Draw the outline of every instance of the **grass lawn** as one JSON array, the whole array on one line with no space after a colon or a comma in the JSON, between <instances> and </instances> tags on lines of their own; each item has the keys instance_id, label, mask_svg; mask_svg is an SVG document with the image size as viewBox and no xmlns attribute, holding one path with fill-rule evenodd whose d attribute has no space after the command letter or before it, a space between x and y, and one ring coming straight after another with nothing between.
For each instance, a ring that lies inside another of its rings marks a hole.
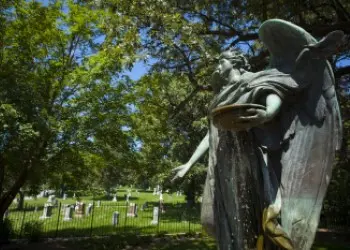
<instances>
[{"instance_id":1,"label":"grass lawn","mask_svg":"<svg viewBox=\"0 0 350 250\"><path fill-rule=\"evenodd\" d=\"M81 240L72 238L67 241L42 242L20 245L10 245L3 249L46 250L56 250L61 249L70 250L87 249L91 250L124 249L166 250L175 249L195 249L212 250L217 249L214 240L207 238L176 236L160 236L166 233L203 233L199 220L200 209L186 210L184 196L164 193L163 197L166 211L160 214L159 225L150 225L153 218L153 207L159 205L159 196L155 195L148 191L133 192L129 201L138 205L138 214L137 218L127 217L127 204L124 197L127 189L118 189L118 202L114 202L102 195L93 197L89 196L80 197L80 200L86 204L93 203L94 207L92 214L81 218L73 217L72 221L63 221L64 213L63 204L75 204L76 200L71 198L64 200L57 198L61 205L54 207L51 218L42 220L39 218L43 213L43 207L48 198L42 198L34 200L26 200L25 211L16 211L13 206L10 210L9 217L15 233L13 238L23 238L28 237L28 230L25 226L26 223L37 222L41 225L33 224L32 233L38 229L40 238L65 238L76 237L107 236L111 237L94 237ZM349 249L345 236L337 236L319 233L312 250L342 250ZM115 211L119 211L119 222L118 226L112 226L112 216ZM150 203L148 207L141 212L141 206L146 202ZM101 201L101 205L97 207L97 201ZM141 237L136 234L149 235ZM159 236L151 236L150 234Z\"/></svg>"},{"instance_id":2,"label":"grass lawn","mask_svg":"<svg viewBox=\"0 0 350 250\"><path fill-rule=\"evenodd\" d=\"M120 235L104 238L93 238L81 240L61 241L35 243L9 246L4 248L4 250L16 249L27 250L57 250L61 249L70 250L107 250L111 249L116 250L125 250L129 249L142 250L196 250L200 249L203 250L215 250L216 246L215 242L212 238L197 236L169 236L155 237L149 236L143 237L132 235ZM325 244L319 245L316 244L311 250L345 250L350 248L348 247L335 246Z\"/></svg>"},{"instance_id":3,"label":"grass lawn","mask_svg":"<svg viewBox=\"0 0 350 250\"><path fill-rule=\"evenodd\" d=\"M40 219L43 213L43 206L47 202L47 198L42 198L34 200L26 200L25 211L16 211L14 208L9 210L9 218L12 223L14 234L17 238L21 238L24 234L28 233L28 227L24 227L26 223L34 223L32 227L41 227L41 236L46 237L55 237L88 236L98 235L96 236L111 235L129 232L145 234L153 234L162 232L173 233L201 232L202 228L199 222L199 208L195 209L189 211L185 209L184 196L176 196L176 194L163 194L165 213L159 213L159 225L150 225L153 218L153 206L159 206L159 196L146 191L133 192L129 203L134 203L138 205L138 217L127 217L128 207L124 197L127 191L121 188L118 192L117 202L113 202L111 197L108 201L105 196L94 196L80 197L80 200L86 204L93 203L94 209L90 215L79 218L75 217L74 212L72 221L64 221L64 212L63 208L64 204L75 204L76 200L71 198L65 200L57 199L61 204L53 208L51 218L45 219ZM112 217L114 212L119 212L119 222L117 226L112 226ZM149 206L141 212L141 205L148 201ZM97 206L97 201L101 201L101 205ZM36 221L41 224L35 224Z\"/></svg>"}]
</instances>

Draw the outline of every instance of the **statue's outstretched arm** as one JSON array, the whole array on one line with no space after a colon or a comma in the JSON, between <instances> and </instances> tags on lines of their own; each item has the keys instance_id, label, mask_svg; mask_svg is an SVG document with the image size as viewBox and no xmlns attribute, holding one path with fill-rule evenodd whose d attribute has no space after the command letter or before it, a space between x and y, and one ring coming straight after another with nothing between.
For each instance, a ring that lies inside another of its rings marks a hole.
<instances>
[{"instance_id":1,"label":"statue's outstretched arm","mask_svg":"<svg viewBox=\"0 0 350 250\"><path fill-rule=\"evenodd\" d=\"M198 160L208 151L209 147L209 132L208 132L205 137L204 137L187 163L178 167L175 168L171 171L176 171L176 174L172 180L174 180L180 177L183 177Z\"/></svg>"}]
</instances>

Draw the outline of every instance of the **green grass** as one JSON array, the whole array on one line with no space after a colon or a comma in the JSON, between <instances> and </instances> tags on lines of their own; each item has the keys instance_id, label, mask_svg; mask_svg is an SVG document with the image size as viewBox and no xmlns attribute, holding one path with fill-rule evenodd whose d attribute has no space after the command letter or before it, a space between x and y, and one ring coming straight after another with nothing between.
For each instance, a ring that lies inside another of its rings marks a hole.
<instances>
[{"instance_id":1,"label":"green grass","mask_svg":"<svg viewBox=\"0 0 350 250\"><path fill-rule=\"evenodd\" d=\"M203 237L200 235L174 236L139 236L132 234L121 234L116 236L100 238L92 238L80 240L45 242L20 246L15 249L30 250L56 250L60 249L73 250L78 250L82 249L91 250L105 250L109 249L120 250L124 249L147 250L195 250L199 249L204 250L213 250L217 249L214 240L208 237ZM338 247L322 245L319 245L312 248L312 250L343 250L350 249L347 247Z\"/></svg>"},{"instance_id":2,"label":"green grass","mask_svg":"<svg viewBox=\"0 0 350 250\"><path fill-rule=\"evenodd\" d=\"M118 203L107 199L103 196L98 196L94 197L88 196L79 199L87 205L94 202L95 206L92 214L81 218L76 218L73 212L73 220L69 221L63 221L64 215L63 204L75 204L76 200L71 198L66 200L58 199L61 204L61 210L60 206L53 208L52 214L51 218L43 220L39 219L43 212L43 206L46 202L48 198L42 198L34 200L27 200L25 206L25 211L17 211L14 209L10 209L9 219L12 223L15 234L19 238L23 237L23 228L26 223L40 220L41 224L43 237L60 237L106 235L112 235L130 232L136 232L140 234L153 234L162 232L171 233L201 232L202 228L199 222L199 209L188 211L184 208L184 196L177 197L175 194L163 194L166 212L160 215L160 223L157 225L151 225L153 214L153 206L158 206L158 202L159 196L152 195L152 192L140 191L138 196L135 191L129 201L138 205L138 217L134 218L126 216L127 212L127 205L124 198L124 194L126 194L126 190L118 190ZM112 226L112 216L115 211L119 211L119 222L118 226ZM147 200L149 207L142 212L140 208ZM101 206L97 207L97 200L101 200ZM36 205L40 209L33 211Z\"/></svg>"}]
</instances>

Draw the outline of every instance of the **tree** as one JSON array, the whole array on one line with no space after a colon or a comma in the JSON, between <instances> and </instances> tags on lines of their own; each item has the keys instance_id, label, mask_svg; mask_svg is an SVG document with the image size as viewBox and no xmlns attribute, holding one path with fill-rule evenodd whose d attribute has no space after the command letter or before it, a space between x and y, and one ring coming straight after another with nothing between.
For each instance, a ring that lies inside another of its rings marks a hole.
<instances>
[{"instance_id":1,"label":"tree","mask_svg":"<svg viewBox=\"0 0 350 250\"><path fill-rule=\"evenodd\" d=\"M93 138L101 137L109 113L113 113L115 133L123 134L122 127L127 119L123 119L129 111L125 107L126 100L122 100L127 90L118 75L124 69L131 66L135 58L135 50L139 36L130 18L118 16L113 13L95 8L94 4L88 1L51 1L45 6L38 1L12 0L14 1L1 1L0 12L0 40L0 104L1 145L0 166L0 222L5 211L21 188L26 183L33 183L58 174L60 165L67 163L74 164L74 169L68 175L78 172L78 165L91 166L92 162L101 162L99 148L91 148ZM115 137L116 141L122 142L127 137ZM61 164L52 164L60 158ZM84 174L85 169L78 174Z\"/></svg>"}]
</instances>

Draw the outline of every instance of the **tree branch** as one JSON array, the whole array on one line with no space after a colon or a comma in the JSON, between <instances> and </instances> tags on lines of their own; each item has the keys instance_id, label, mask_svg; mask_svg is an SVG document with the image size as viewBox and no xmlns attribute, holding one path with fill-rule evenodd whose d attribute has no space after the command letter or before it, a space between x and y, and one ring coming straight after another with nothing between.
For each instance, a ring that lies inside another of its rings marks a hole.
<instances>
[{"instance_id":1,"label":"tree branch","mask_svg":"<svg viewBox=\"0 0 350 250\"><path fill-rule=\"evenodd\" d=\"M174 43L173 45L181 54L184 59L186 66L188 70L188 76L189 80L193 86L198 87L198 83L193 72L191 62L187 55L186 54L178 45Z\"/></svg>"},{"instance_id":2,"label":"tree branch","mask_svg":"<svg viewBox=\"0 0 350 250\"><path fill-rule=\"evenodd\" d=\"M350 34L350 21L346 22L340 22L333 24L321 24L307 25L303 27L306 31L310 32L311 34L315 36L322 37L335 30L342 30L344 33L349 34Z\"/></svg>"},{"instance_id":3,"label":"tree branch","mask_svg":"<svg viewBox=\"0 0 350 250\"><path fill-rule=\"evenodd\" d=\"M350 74L350 66L345 66L347 67L342 67L337 69L334 74L335 74L335 77L338 78L339 78L344 75L349 74Z\"/></svg>"},{"instance_id":4,"label":"tree branch","mask_svg":"<svg viewBox=\"0 0 350 250\"><path fill-rule=\"evenodd\" d=\"M190 95L185 98L186 99L182 101L175 109L173 113L170 118L171 119L173 119L186 105L186 104L203 88L199 86L193 90L190 94Z\"/></svg>"}]
</instances>

